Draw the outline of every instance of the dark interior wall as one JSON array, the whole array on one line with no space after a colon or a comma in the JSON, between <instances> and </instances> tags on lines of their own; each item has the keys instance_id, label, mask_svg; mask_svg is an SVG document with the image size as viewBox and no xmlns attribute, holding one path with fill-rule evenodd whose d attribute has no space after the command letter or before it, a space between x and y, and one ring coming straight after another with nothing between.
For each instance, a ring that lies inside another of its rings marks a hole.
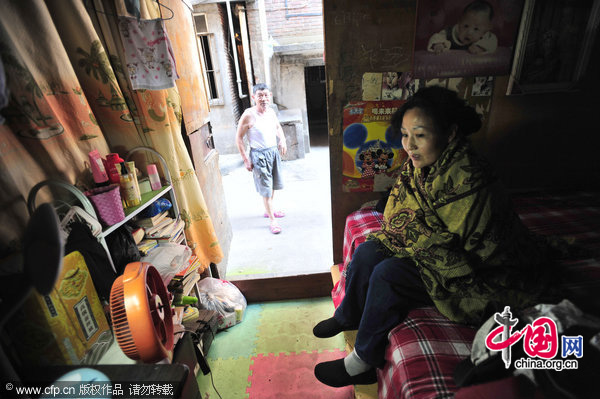
<instances>
[{"instance_id":1,"label":"dark interior wall","mask_svg":"<svg viewBox=\"0 0 600 399\"><path fill-rule=\"evenodd\" d=\"M600 41L596 40L587 72L578 91L515 96L506 96L508 76L496 76L489 120L485 127L473 137L474 144L494 165L504 183L511 189L562 188L600 188L600 162L597 155L600 142L598 123L600 112L598 97L600 79L595 72L600 68ZM361 0L324 1L324 20L327 90L328 123L330 151L332 214L334 262L341 263L345 217L366 201L379 198L379 193L342 193L342 111L347 102L361 100L361 80L363 72L410 71L412 62L412 52L415 29L416 1L376 0L365 2Z\"/></svg>"},{"instance_id":2,"label":"dark interior wall","mask_svg":"<svg viewBox=\"0 0 600 399\"><path fill-rule=\"evenodd\" d=\"M562 188L600 188L600 160L598 153L600 142L598 119L600 115L600 102L597 97L600 86L597 78L587 80L579 91L518 96L505 96L508 77L497 77L490 115L488 130L477 133L476 144L480 151L494 164L499 175L507 187L511 189ZM590 71L598 70L596 54L595 67L590 66Z\"/></svg>"},{"instance_id":3,"label":"dark interior wall","mask_svg":"<svg viewBox=\"0 0 600 399\"><path fill-rule=\"evenodd\" d=\"M412 43L415 29L416 1L381 0L365 1L357 0L323 1L324 16L325 62L327 85L327 100L331 181L332 219L333 249L335 263L340 262L342 257L343 233L346 216L366 201L380 197L378 193L342 193L342 136L343 108L349 101L360 101L362 76L364 72L407 71L411 68Z\"/></svg>"}]
</instances>

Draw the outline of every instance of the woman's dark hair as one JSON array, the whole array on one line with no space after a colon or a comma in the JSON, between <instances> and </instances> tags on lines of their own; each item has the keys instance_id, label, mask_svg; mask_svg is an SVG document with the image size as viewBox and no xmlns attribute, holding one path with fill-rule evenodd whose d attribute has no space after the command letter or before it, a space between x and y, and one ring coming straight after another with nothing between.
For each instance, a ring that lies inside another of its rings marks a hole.
<instances>
[{"instance_id":1,"label":"woman's dark hair","mask_svg":"<svg viewBox=\"0 0 600 399\"><path fill-rule=\"evenodd\" d=\"M480 129L482 124L480 116L476 113L475 109L466 103L463 99L459 98L456 92L439 86L431 86L419 90L411 97L396 111L392 117L391 122L392 127L396 135L401 135L400 131L404 114L409 110L417 107L431 118L435 126L436 133L446 135L450 134L450 129L453 125L457 125L457 135L464 137L476 132Z\"/></svg>"}]
</instances>

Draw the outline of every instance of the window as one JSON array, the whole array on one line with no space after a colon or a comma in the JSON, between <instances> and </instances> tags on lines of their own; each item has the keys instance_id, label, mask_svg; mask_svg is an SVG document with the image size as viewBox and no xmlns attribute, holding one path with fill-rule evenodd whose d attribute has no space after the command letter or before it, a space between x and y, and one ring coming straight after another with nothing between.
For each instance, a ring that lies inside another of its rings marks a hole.
<instances>
[{"instance_id":1,"label":"window","mask_svg":"<svg viewBox=\"0 0 600 399\"><path fill-rule=\"evenodd\" d=\"M208 26L206 16L206 14L194 14L194 20L198 46L201 52L200 56L204 71L205 71L205 79L207 87L207 94L211 105L223 104L220 87L218 62L215 50L214 39L214 35L208 31Z\"/></svg>"},{"instance_id":2,"label":"window","mask_svg":"<svg viewBox=\"0 0 600 399\"><path fill-rule=\"evenodd\" d=\"M207 25L206 16L205 14L195 14L194 16L194 20L196 28L196 32L199 33L208 33L208 29Z\"/></svg>"}]
</instances>

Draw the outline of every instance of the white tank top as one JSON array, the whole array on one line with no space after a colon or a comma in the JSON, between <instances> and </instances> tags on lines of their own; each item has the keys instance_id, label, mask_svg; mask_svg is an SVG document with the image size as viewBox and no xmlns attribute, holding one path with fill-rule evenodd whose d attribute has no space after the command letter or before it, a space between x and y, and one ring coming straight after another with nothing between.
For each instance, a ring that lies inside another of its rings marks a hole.
<instances>
[{"instance_id":1,"label":"white tank top","mask_svg":"<svg viewBox=\"0 0 600 399\"><path fill-rule=\"evenodd\" d=\"M249 129L247 134L249 142L251 148L262 149L277 146L276 132L272 115L267 114L259 115L254 108L249 111L253 113L254 119L254 125Z\"/></svg>"}]
</instances>

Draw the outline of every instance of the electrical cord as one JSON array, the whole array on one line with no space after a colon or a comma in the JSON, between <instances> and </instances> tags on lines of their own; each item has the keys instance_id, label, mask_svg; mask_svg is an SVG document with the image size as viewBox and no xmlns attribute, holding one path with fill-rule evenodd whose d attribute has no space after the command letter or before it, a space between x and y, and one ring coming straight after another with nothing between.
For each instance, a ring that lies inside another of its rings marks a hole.
<instances>
[{"instance_id":1,"label":"electrical cord","mask_svg":"<svg viewBox=\"0 0 600 399\"><path fill-rule=\"evenodd\" d=\"M206 358L200 349L198 348L205 363L209 373L202 373L210 375L211 384L215 392L220 399L222 399L222 397L217 389L215 385L212 371L209 367ZM197 331L185 328L185 329L174 333L177 334L188 332L194 337L194 340L200 342L200 338L198 335ZM211 328L208 328L208 330L211 334L214 341L215 335ZM209 326L207 322L203 322L203 327ZM196 349L198 344L194 342Z\"/></svg>"}]
</instances>

